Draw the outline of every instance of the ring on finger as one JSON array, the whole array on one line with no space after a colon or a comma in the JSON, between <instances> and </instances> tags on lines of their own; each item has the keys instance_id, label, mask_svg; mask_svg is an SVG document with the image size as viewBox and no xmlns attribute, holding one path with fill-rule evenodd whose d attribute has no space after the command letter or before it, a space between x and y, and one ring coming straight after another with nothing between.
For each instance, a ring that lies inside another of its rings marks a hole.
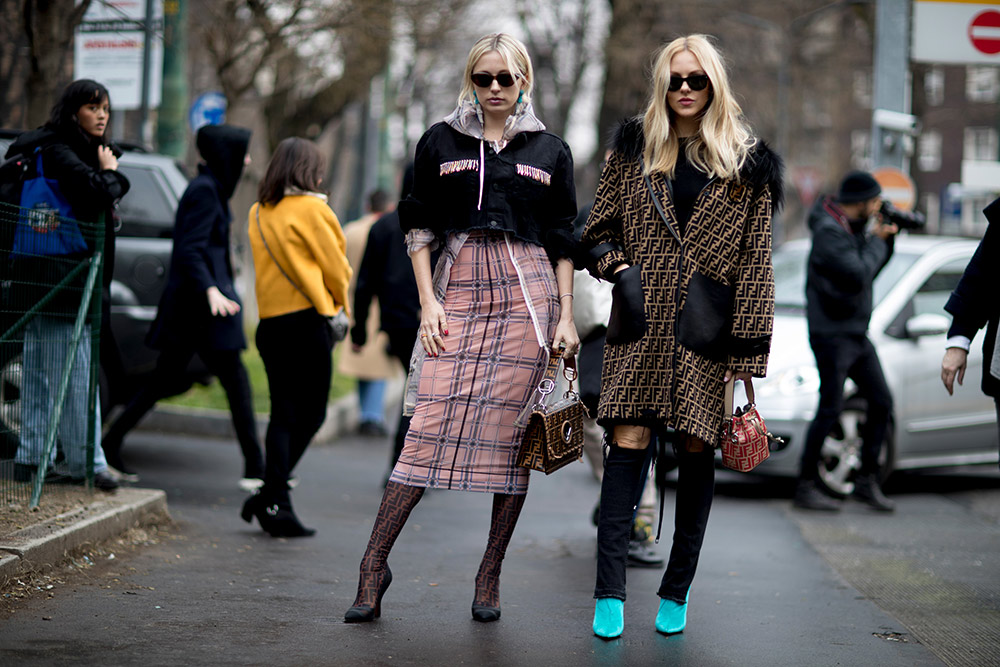
<instances>
[{"instance_id":1,"label":"ring on finger","mask_svg":"<svg viewBox=\"0 0 1000 667\"><path fill-rule=\"evenodd\" d=\"M440 336L440 334L438 333L434 333L430 335L434 338L439 338Z\"/></svg>"}]
</instances>

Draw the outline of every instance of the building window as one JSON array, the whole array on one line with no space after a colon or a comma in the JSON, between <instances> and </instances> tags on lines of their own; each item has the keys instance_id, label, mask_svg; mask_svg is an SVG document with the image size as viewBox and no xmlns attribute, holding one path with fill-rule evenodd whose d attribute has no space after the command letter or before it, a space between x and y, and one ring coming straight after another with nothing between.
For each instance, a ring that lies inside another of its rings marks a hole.
<instances>
[{"instance_id":1,"label":"building window","mask_svg":"<svg viewBox=\"0 0 1000 667\"><path fill-rule=\"evenodd\" d=\"M872 160L870 136L870 132L866 130L855 130L851 132L851 163L854 168L865 170L871 169Z\"/></svg>"},{"instance_id":2,"label":"building window","mask_svg":"<svg viewBox=\"0 0 1000 667\"><path fill-rule=\"evenodd\" d=\"M996 161L1000 152L1000 146L998 146L998 134L996 129L991 127L967 127L964 131L964 141L963 160L977 160Z\"/></svg>"},{"instance_id":3,"label":"building window","mask_svg":"<svg viewBox=\"0 0 1000 667\"><path fill-rule=\"evenodd\" d=\"M856 103L859 107L866 109L872 108L873 100L873 80L871 71L855 71L853 82L853 96Z\"/></svg>"},{"instance_id":4,"label":"building window","mask_svg":"<svg viewBox=\"0 0 1000 667\"><path fill-rule=\"evenodd\" d=\"M926 71L924 78L925 97L927 105L932 106L938 106L942 104L944 100L944 94L945 76L944 69L940 67L933 67Z\"/></svg>"},{"instance_id":5,"label":"building window","mask_svg":"<svg viewBox=\"0 0 1000 667\"><path fill-rule=\"evenodd\" d=\"M991 103L996 101L1000 92L1000 79L997 68L992 66L968 66L966 72L966 94L968 101Z\"/></svg>"},{"instance_id":6,"label":"building window","mask_svg":"<svg viewBox=\"0 0 1000 667\"><path fill-rule=\"evenodd\" d=\"M939 131L928 131L921 134L918 141L917 165L919 170L925 172L934 172L940 170L942 157L942 137Z\"/></svg>"}]
</instances>

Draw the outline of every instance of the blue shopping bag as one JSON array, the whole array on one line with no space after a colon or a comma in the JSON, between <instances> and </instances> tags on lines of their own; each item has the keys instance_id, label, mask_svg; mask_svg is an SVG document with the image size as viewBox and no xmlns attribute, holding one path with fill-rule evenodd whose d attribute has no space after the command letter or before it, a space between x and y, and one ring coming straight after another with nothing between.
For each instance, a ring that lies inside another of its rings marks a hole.
<instances>
[{"instance_id":1,"label":"blue shopping bag","mask_svg":"<svg viewBox=\"0 0 1000 667\"><path fill-rule=\"evenodd\" d=\"M20 201L21 209L12 250L12 256L62 256L85 252L87 247L77 223L73 218L73 209L62 194L57 181L45 177L40 149L35 150L35 177L24 180Z\"/></svg>"}]
</instances>

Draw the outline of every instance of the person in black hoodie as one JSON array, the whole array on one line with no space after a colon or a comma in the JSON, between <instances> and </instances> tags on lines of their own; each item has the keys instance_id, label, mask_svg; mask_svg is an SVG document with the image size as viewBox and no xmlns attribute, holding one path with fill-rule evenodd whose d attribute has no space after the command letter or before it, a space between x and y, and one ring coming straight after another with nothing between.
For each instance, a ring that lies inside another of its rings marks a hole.
<instances>
[{"instance_id":1,"label":"person in black hoodie","mask_svg":"<svg viewBox=\"0 0 1000 667\"><path fill-rule=\"evenodd\" d=\"M221 383L227 395L233 422L244 459L244 473L239 486L249 491L262 484L264 464L252 406L249 380L239 355L246 345L241 314L241 303L234 286L229 249L229 229L232 218L229 203L238 183L247 159L250 131L232 125L203 126L197 133L197 147L204 161L179 202L175 224L169 277L147 340L148 345L160 351L155 372L143 389L133 398L106 433L103 444L105 453L111 465L131 476L120 456L124 435L161 399L176 393L175 387L182 385L181 376L194 356L198 355Z\"/></svg>"},{"instance_id":2,"label":"person in black hoodie","mask_svg":"<svg viewBox=\"0 0 1000 667\"><path fill-rule=\"evenodd\" d=\"M117 170L120 151L106 137L110 116L110 95L104 86L92 80L77 80L66 87L43 127L20 135L8 149L7 158L36 155L43 164L45 177L56 181L62 195L72 208L72 217L81 223L86 250L59 257L14 256L9 273L20 291L34 284L52 284L52 270L68 270L96 253L95 240L103 237L103 289L109 288L114 266L114 205L129 190L129 181ZM73 284L59 293L24 328L22 403L23 424L20 444L15 459L15 476L23 481L31 478L42 460L45 434L58 383L46 373L61 367L78 309L86 272ZM90 376L90 326L85 326L77 350L58 432L71 479L83 482L87 468L88 389ZM119 485L109 472L100 445L95 442L93 465L95 487L109 492ZM101 335L114 345L104 316ZM41 294L21 294L33 303ZM95 417L101 413L98 404Z\"/></svg>"},{"instance_id":3,"label":"person in black hoodie","mask_svg":"<svg viewBox=\"0 0 1000 667\"><path fill-rule=\"evenodd\" d=\"M800 475L793 503L800 509L836 511L840 504L823 493L817 483L822 444L839 417L843 407L845 379L851 378L867 401L866 425L863 436L862 465L855 482L854 496L880 511L892 511L895 507L881 492L878 459L892 410L892 399L875 349L867 335L873 304L873 281L891 257L897 226L876 218L881 202L881 187L870 173L855 171L847 174L840 185L838 197L820 199L810 213L809 224L813 237L807 272L807 316L810 344L816 358L820 381L820 398L816 415L807 432L800 465ZM870 219L877 220L869 230Z\"/></svg>"},{"instance_id":4,"label":"person in black hoodie","mask_svg":"<svg viewBox=\"0 0 1000 667\"><path fill-rule=\"evenodd\" d=\"M371 227L357 276L353 310L355 321L350 333L352 346L357 351L367 343L367 319L372 298L377 298L379 303L380 327L388 336L388 353L402 364L404 370L408 372L410 359L417 339L420 322L419 296L411 262L407 254L405 236L400 226L399 213L395 210L381 216ZM410 416L401 415L396 433L390 469L398 460L410 422ZM412 186L414 166L411 162L404 171L400 199L404 200L409 196ZM436 254L431 261L433 266L437 258Z\"/></svg>"}]
</instances>

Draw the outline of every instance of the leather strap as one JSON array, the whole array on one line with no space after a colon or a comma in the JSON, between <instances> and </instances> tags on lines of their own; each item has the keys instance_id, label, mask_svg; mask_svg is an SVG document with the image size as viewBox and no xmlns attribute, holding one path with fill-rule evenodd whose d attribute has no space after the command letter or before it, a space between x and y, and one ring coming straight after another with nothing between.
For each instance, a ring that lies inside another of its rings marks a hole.
<instances>
[{"instance_id":1,"label":"leather strap","mask_svg":"<svg viewBox=\"0 0 1000 667\"><path fill-rule=\"evenodd\" d=\"M648 174L644 172L644 168L640 161L640 169L643 169L643 176L653 202L654 206L671 234L679 244L682 243L678 233L670 222L656 194Z\"/></svg>"},{"instance_id":2,"label":"leather strap","mask_svg":"<svg viewBox=\"0 0 1000 667\"><path fill-rule=\"evenodd\" d=\"M258 203L256 210L256 222L259 234L264 246L272 260L275 264L283 276L291 283L293 287L311 303L311 299L307 296L284 270L271 250L263 234L259 217L260 203Z\"/></svg>"}]
</instances>

